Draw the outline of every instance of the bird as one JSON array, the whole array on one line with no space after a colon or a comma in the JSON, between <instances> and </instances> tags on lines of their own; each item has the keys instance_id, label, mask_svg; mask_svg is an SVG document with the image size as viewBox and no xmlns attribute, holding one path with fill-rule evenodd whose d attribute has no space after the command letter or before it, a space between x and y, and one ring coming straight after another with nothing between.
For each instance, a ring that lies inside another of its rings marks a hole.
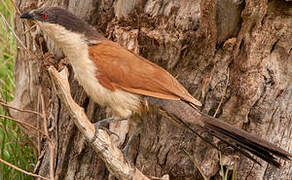
<instances>
[{"instance_id":1,"label":"bird","mask_svg":"<svg viewBox=\"0 0 292 180\"><path fill-rule=\"evenodd\" d=\"M112 117L99 121L95 124L97 137L100 125L114 121L130 120L133 115L142 111L144 102L144 97L149 97L176 102L183 102L194 108L197 106L202 106L201 102L193 97L173 76L164 69L139 55L132 52L112 41L107 39L92 26L69 11L59 7L45 7L24 12L19 18L31 20L36 23L40 28L64 53L73 69L76 78L85 91L97 104L110 108L112 113ZM238 150L244 155L259 164L249 153L250 153L277 167L281 166L275 157L288 160L292 157L292 154L264 140L241 129L220 120L201 113L203 117L193 122L193 126L201 127L226 143ZM132 139L131 137L124 150L127 150ZM192 127L187 126L186 128L197 134ZM202 137L201 138L211 144L212 143Z\"/></svg>"}]
</instances>

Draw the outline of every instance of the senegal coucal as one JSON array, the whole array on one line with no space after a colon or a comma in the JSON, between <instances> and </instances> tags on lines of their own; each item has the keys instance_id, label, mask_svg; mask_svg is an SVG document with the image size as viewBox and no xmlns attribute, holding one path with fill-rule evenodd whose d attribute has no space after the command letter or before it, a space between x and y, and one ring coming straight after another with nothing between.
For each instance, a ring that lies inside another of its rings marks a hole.
<instances>
[{"instance_id":1,"label":"senegal coucal","mask_svg":"<svg viewBox=\"0 0 292 180\"><path fill-rule=\"evenodd\" d=\"M91 26L65 9L57 7L49 7L28 11L22 14L21 17L35 21L44 33L54 41L63 51L69 62L73 68L76 78L91 98L100 105L109 107L112 111L114 117L102 121L109 122L115 120L121 120L130 119L131 115L142 110L143 97L146 96L176 101L183 101L193 106L201 106L201 102L191 96L187 90L170 74L165 70L157 65L138 55L133 53L113 42L107 39L99 33ZM247 151L278 167L281 165L275 160L274 155L283 159L289 159L292 155L276 146L244 131L219 120L210 117L208 118L202 118L193 124L207 130L220 139L235 147L251 159ZM228 142L223 139L228 138ZM193 127L188 128L193 129Z\"/></svg>"}]
</instances>

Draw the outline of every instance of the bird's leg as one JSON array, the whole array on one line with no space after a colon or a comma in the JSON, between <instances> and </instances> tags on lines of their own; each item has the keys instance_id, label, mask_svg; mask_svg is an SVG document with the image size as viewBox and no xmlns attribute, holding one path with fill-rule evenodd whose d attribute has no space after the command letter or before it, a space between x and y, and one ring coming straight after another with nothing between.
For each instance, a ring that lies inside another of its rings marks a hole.
<instances>
[{"instance_id":1,"label":"bird's leg","mask_svg":"<svg viewBox=\"0 0 292 180\"><path fill-rule=\"evenodd\" d=\"M129 148L132 144L135 138L140 134L142 127L142 122L139 122L136 126L132 135L130 136L128 141L124 148L122 150L124 158L127 162L129 162L133 164L133 162L129 160L131 159L129 158L128 154Z\"/></svg>"},{"instance_id":2,"label":"bird's leg","mask_svg":"<svg viewBox=\"0 0 292 180\"><path fill-rule=\"evenodd\" d=\"M95 127L95 135L92 140L93 143L97 138L98 136L98 129L100 129L102 125L108 124L115 121L122 121L127 120L129 119L131 115L130 116L117 118L112 117L104 119L95 123L94 125ZM111 135L112 134L117 135L115 136L119 136L117 134L113 132L106 128L102 128L106 131Z\"/></svg>"}]
</instances>

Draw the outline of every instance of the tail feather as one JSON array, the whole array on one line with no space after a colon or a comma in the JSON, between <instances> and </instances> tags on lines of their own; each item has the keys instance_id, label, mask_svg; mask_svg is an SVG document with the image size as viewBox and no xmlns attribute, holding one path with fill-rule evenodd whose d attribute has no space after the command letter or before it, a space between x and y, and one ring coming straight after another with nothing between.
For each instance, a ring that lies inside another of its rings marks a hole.
<instances>
[{"instance_id":1,"label":"tail feather","mask_svg":"<svg viewBox=\"0 0 292 180\"><path fill-rule=\"evenodd\" d=\"M253 158L248 152L249 152L255 155L269 163L277 167L280 167L280 163L276 160L275 156L283 159L290 160L292 154L291 154L276 146L268 142L241 129L233 127L229 124L206 115L202 115L204 120L203 121L205 125L204 128L209 132L218 138L234 148L253 161L259 164L261 164Z\"/></svg>"},{"instance_id":2,"label":"tail feather","mask_svg":"<svg viewBox=\"0 0 292 180\"><path fill-rule=\"evenodd\" d=\"M259 162L250 155L247 151L248 151L266 161L271 164L272 164L277 167L280 167L280 163L275 160L275 157L265 151L263 151L256 147L251 147L245 144L249 144L251 143L242 143L240 140L241 137L232 136L224 135L222 134L226 134L226 132L222 132L222 128L221 130L219 129L215 130L216 127L212 127L212 130L214 130L210 133L215 136L232 147L239 152L250 159L254 162L260 165L261 165L260 162ZM235 140L237 141L233 143L229 141L233 141ZM233 138L230 140L228 139ZM209 128L211 129L210 126Z\"/></svg>"},{"instance_id":3,"label":"tail feather","mask_svg":"<svg viewBox=\"0 0 292 180\"><path fill-rule=\"evenodd\" d=\"M289 160L292 158L292 154L266 141L239 128L237 128L223 121L214 118L204 114L200 112L195 107L191 106L189 102L164 100L153 98L148 97L147 100L152 104L164 110L168 116L184 128L188 129L199 136L205 141L215 147L215 145L206 138L202 137L199 132L206 131L212 135L215 136L232 147L237 150L242 154L256 163L260 164L252 154L260 158L277 167L280 167L277 157L282 159Z\"/></svg>"},{"instance_id":4,"label":"tail feather","mask_svg":"<svg viewBox=\"0 0 292 180\"><path fill-rule=\"evenodd\" d=\"M243 149L239 147L235 144L232 142L228 141L228 137L227 137L223 135L219 135L218 133L216 134L213 132L209 132L213 135L219 139L224 142L228 145L233 148L237 151L241 153L241 154L245 156L254 162L260 165L261 165L260 162L259 163L256 159Z\"/></svg>"}]
</instances>

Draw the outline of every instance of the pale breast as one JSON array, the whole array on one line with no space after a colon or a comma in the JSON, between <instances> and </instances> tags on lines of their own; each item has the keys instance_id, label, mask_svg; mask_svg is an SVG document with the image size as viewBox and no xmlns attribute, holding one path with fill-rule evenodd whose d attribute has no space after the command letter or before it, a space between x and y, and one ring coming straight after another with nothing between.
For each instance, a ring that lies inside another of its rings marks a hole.
<instances>
[{"instance_id":1,"label":"pale breast","mask_svg":"<svg viewBox=\"0 0 292 180\"><path fill-rule=\"evenodd\" d=\"M140 103L140 96L121 90L115 90L113 91L106 88L101 85L96 77L97 77L98 70L95 65L88 57L87 53L84 49L74 56L68 57L71 65L72 65L74 72L76 78L89 96L96 102L100 105L110 107L115 115L125 117L129 115L134 111L138 110ZM74 52L66 52L69 54L74 54Z\"/></svg>"}]
</instances>

